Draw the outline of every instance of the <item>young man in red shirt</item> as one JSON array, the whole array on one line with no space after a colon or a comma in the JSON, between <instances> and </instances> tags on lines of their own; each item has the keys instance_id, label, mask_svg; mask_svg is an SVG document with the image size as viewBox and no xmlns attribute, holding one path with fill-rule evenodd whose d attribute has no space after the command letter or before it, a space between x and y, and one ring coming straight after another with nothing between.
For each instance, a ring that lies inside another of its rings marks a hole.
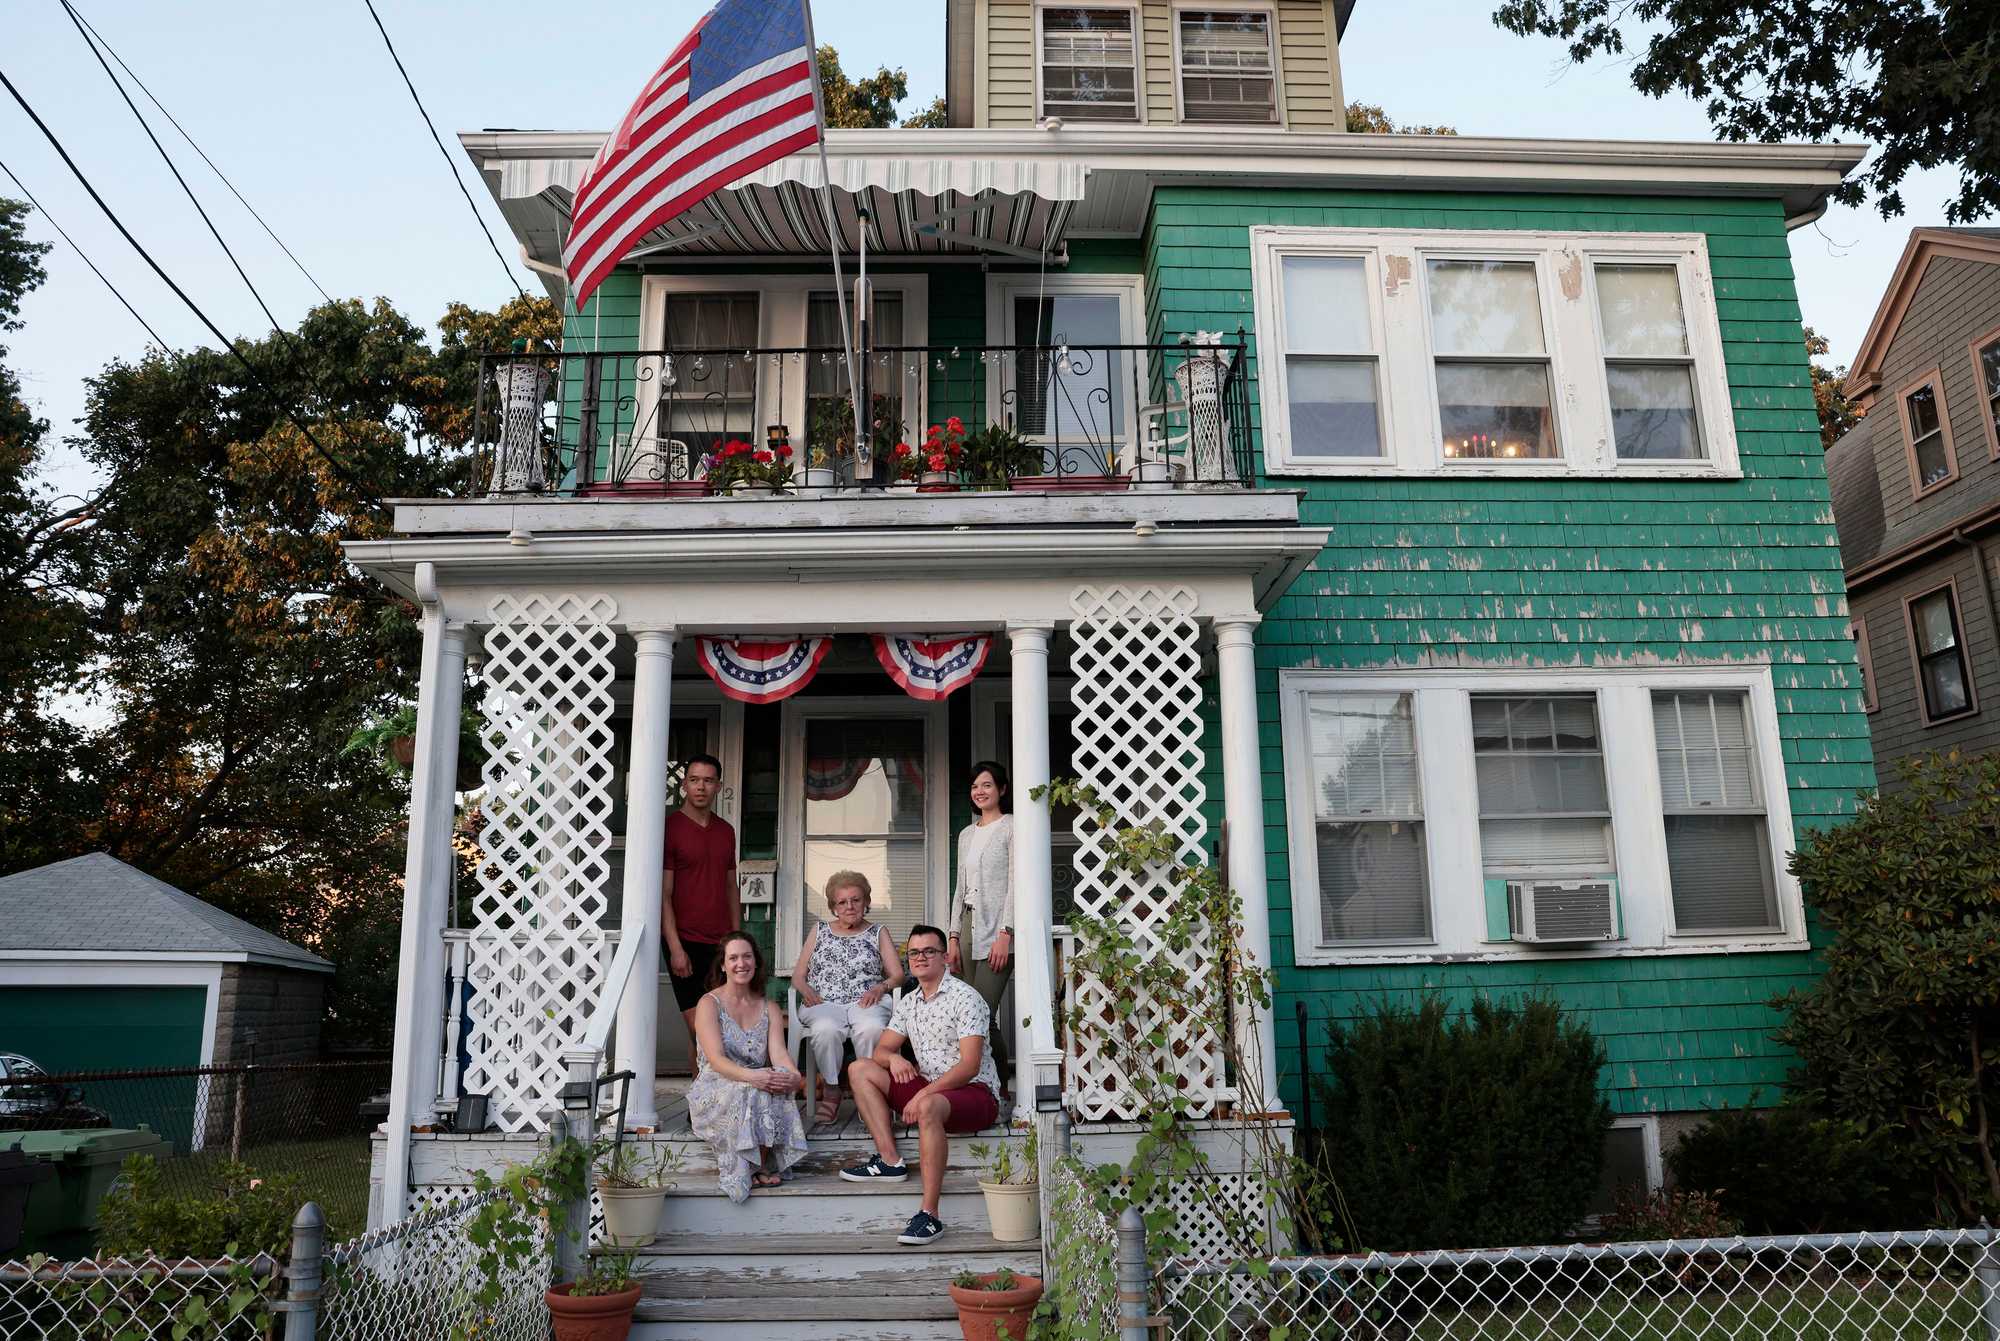
<instances>
[{"instance_id":1,"label":"young man in red shirt","mask_svg":"<svg viewBox=\"0 0 2000 1341\"><path fill-rule=\"evenodd\" d=\"M740 895L735 877L736 841L732 826L712 810L720 785L720 763L712 755L698 754L686 761L682 783L684 805L668 816L662 890L661 934L676 999L693 1039L695 1010L707 987L721 940L741 925Z\"/></svg>"}]
</instances>

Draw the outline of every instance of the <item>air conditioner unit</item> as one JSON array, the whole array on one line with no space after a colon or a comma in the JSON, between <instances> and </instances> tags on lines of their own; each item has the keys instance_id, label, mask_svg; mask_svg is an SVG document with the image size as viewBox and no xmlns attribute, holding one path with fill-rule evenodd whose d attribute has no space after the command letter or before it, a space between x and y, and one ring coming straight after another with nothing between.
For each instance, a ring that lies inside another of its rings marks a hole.
<instances>
[{"instance_id":1,"label":"air conditioner unit","mask_svg":"<svg viewBox=\"0 0 2000 1341\"><path fill-rule=\"evenodd\" d=\"M1557 945L1619 940L1622 936L1615 886L1610 880L1524 880L1508 882L1509 915L1512 940L1529 944Z\"/></svg>"}]
</instances>

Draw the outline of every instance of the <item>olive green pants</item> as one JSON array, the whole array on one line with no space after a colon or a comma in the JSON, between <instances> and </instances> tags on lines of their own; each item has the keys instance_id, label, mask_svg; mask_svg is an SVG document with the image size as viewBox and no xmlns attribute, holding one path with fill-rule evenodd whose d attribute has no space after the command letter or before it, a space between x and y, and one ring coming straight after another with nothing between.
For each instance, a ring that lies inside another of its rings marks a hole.
<instances>
[{"instance_id":1,"label":"olive green pants","mask_svg":"<svg viewBox=\"0 0 2000 1341\"><path fill-rule=\"evenodd\" d=\"M975 960L971 957L973 942L971 913L968 909L962 916L958 932L961 954L960 977L974 987L987 1004L991 1013L988 1036L996 1067L1005 1086L1010 1082L1013 1021L1000 1015L1000 1005L1012 974L1014 963L1010 955L1006 969L997 971L983 958Z\"/></svg>"}]
</instances>

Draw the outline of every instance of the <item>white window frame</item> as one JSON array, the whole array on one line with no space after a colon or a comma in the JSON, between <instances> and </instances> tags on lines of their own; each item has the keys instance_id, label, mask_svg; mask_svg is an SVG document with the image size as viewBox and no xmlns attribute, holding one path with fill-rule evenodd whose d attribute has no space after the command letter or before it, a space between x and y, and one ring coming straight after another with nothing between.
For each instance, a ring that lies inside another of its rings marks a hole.
<instances>
[{"instance_id":1,"label":"white window frame","mask_svg":"<svg viewBox=\"0 0 2000 1341\"><path fill-rule=\"evenodd\" d=\"M1237 130L1282 129L1288 127L1279 14L1275 0L1174 0L1169 16L1173 57L1173 96L1176 122L1181 124ZM1180 16L1185 9L1266 14L1271 45L1274 108L1275 118L1268 122L1190 121L1186 114L1184 90L1184 68Z\"/></svg>"},{"instance_id":2,"label":"white window frame","mask_svg":"<svg viewBox=\"0 0 2000 1341\"><path fill-rule=\"evenodd\" d=\"M1800 887L1786 868L1795 840L1772 674L1768 663L1706 667L1513 670L1282 670L1279 677L1295 963L1302 965L1542 961L1579 958L1618 958L1747 951L1794 951L1808 948ZM1612 816L1623 939L1586 946L1539 949L1489 935L1470 704L1472 694L1565 694L1595 694ZM1329 945L1320 938L1310 739L1304 712L1307 694L1324 691L1411 693L1425 809L1432 938L1423 944ZM1781 928L1770 933L1680 934L1673 927L1663 803L1652 720L1652 692L1679 688L1747 692Z\"/></svg>"},{"instance_id":3,"label":"white window frame","mask_svg":"<svg viewBox=\"0 0 2000 1341\"><path fill-rule=\"evenodd\" d=\"M1147 99L1144 16L1139 0L1036 0L1032 18L1034 31L1034 104L1037 124L1048 119L1045 112L1043 11L1050 9L1087 9L1122 10L1131 13L1134 44L1134 79L1135 115L1130 121L1087 119L1074 119L1070 124L1086 127L1114 127L1128 125L1144 125L1147 121Z\"/></svg>"},{"instance_id":4,"label":"white window frame","mask_svg":"<svg viewBox=\"0 0 2000 1341\"><path fill-rule=\"evenodd\" d=\"M1143 278L1135 274L1081 274L1041 275L1028 273L989 275L986 294L986 329L988 345L1009 346L1018 343L1013 327L1015 298L1075 294L1116 296L1120 301L1120 344L1143 345L1142 324L1146 311ZM1151 385L1151 368L1141 367L1128 396L1117 465L1122 471L1134 458L1140 442L1139 400ZM987 364L986 406L989 417L1000 423L1007 361L1003 356ZM1134 352L1135 361L1146 355Z\"/></svg>"},{"instance_id":5,"label":"white window frame","mask_svg":"<svg viewBox=\"0 0 2000 1341\"><path fill-rule=\"evenodd\" d=\"M1261 226L1251 229L1256 338L1262 358L1262 438L1267 472L1281 476L1430 475L1740 478L1737 442L1705 237L1701 234L1419 230ZM1453 259L1534 260L1543 312L1556 434L1562 456L1505 461L1449 459L1443 455L1429 312L1427 261ZM1377 283L1369 301L1381 348L1384 454L1382 458L1339 458L1293 454L1284 356L1281 267L1285 256L1370 256ZM1598 264L1672 265L1677 272L1695 377L1697 418L1707 457L1699 460L1620 460L1613 441L1610 396L1595 283Z\"/></svg>"}]
</instances>

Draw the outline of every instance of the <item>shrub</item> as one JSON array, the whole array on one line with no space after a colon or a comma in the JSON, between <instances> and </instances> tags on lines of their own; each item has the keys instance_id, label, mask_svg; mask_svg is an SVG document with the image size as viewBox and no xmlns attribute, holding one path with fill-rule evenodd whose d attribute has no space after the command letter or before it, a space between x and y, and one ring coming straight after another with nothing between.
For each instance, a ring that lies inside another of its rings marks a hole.
<instances>
[{"instance_id":1,"label":"shrub","mask_svg":"<svg viewBox=\"0 0 2000 1341\"><path fill-rule=\"evenodd\" d=\"M153 1157L141 1155L126 1159L118 1182L99 1204L99 1255L104 1256L141 1256L149 1253L168 1258L250 1257L263 1251L281 1259L288 1255L292 1220L307 1198L296 1178L288 1176L257 1176L240 1164L220 1163L208 1187L198 1194L173 1194L163 1189L159 1166Z\"/></svg>"},{"instance_id":2,"label":"shrub","mask_svg":"<svg viewBox=\"0 0 2000 1341\"><path fill-rule=\"evenodd\" d=\"M1597 1089L1605 1052L1585 1026L1545 999L1505 1005L1476 999L1467 1012L1453 1013L1436 997L1413 1009L1384 1001L1372 1014L1329 1030L1326 1076L1315 1081L1324 1104L1327 1153L1361 1247L1387 1250L1536 1244L1557 1240L1583 1219L1597 1185L1611 1113Z\"/></svg>"},{"instance_id":3,"label":"shrub","mask_svg":"<svg viewBox=\"0 0 2000 1341\"><path fill-rule=\"evenodd\" d=\"M1728 1217L1710 1194L1696 1190L1656 1190L1626 1189L1618 1195L1613 1210L1601 1219L1602 1237L1608 1241L1641 1242L1674 1239L1704 1239L1733 1237L1741 1231L1738 1222Z\"/></svg>"},{"instance_id":4,"label":"shrub","mask_svg":"<svg viewBox=\"0 0 2000 1341\"><path fill-rule=\"evenodd\" d=\"M2000 1048L2000 806L2000 754L1967 758L1955 752L1902 762L1903 791L1866 800L1854 820L1810 836L1790 865L1832 941L1825 952L1825 973L1810 990L1783 999L1791 1014L1778 1036L1800 1056L1792 1091L1813 1109L1850 1123L1857 1133L1893 1151L1904 1176L1929 1180L1945 1213L1965 1223L2000 1215L2000 1076L1992 1058Z\"/></svg>"},{"instance_id":5,"label":"shrub","mask_svg":"<svg viewBox=\"0 0 2000 1341\"><path fill-rule=\"evenodd\" d=\"M1886 1133L1862 1134L1848 1123L1818 1115L1795 1103L1766 1110L1748 1108L1719 1110L1701 1126L1684 1134L1666 1159L1677 1185L1711 1190L1720 1208L1752 1235L1833 1232L1916 1226L1935 1215L1927 1187L1907 1176Z\"/></svg>"}]
</instances>

